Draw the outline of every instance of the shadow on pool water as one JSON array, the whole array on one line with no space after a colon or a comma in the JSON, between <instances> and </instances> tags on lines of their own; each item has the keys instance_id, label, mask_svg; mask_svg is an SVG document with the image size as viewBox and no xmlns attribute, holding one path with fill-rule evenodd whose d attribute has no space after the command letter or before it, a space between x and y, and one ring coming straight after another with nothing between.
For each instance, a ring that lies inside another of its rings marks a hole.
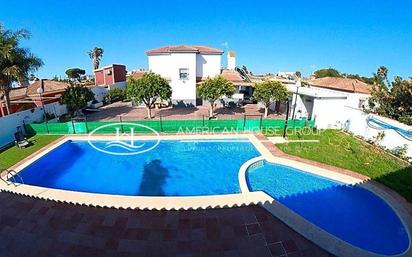
<instances>
[{"instance_id":1,"label":"shadow on pool water","mask_svg":"<svg viewBox=\"0 0 412 257\"><path fill-rule=\"evenodd\" d=\"M142 181L141 182L138 190L136 195L153 196L165 196L166 194L163 188L166 182L166 180L169 176L169 170L162 165L161 160L157 159L151 161L144 165Z\"/></svg>"}]
</instances>

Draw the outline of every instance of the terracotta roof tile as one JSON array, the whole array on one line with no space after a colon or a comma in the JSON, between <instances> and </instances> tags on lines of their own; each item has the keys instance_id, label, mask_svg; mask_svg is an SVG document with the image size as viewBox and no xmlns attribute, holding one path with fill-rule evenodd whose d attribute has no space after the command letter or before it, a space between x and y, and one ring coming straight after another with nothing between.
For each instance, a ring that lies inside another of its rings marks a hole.
<instances>
[{"instance_id":1,"label":"terracotta roof tile","mask_svg":"<svg viewBox=\"0 0 412 257\"><path fill-rule=\"evenodd\" d=\"M10 100L15 100L19 99L24 98L26 97L27 89L27 87L19 87L17 88L13 88L11 89L9 94Z\"/></svg>"},{"instance_id":2,"label":"terracotta roof tile","mask_svg":"<svg viewBox=\"0 0 412 257\"><path fill-rule=\"evenodd\" d=\"M313 86L331 89L349 92L358 93L370 94L371 93L372 85L370 85L359 80L355 79L346 78L328 77L324 77L326 78L321 78L309 80L309 84Z\"/></svg>"},{"instance_id":3,"label":"terracotta roof tile","mask_svg":"<svg viewBox=\"0 0 412 257\"><path fill-rule=\"evenodd\" d=\"M175 46L166 46L146 51L146 54L149 55L153 54L174 53L185 52L190 53L194 53L215 54L223 54L223 51L222 51L218 49L205 46L193 45L177 45Z\"/></svg>"},{"instance_id":4,"label":"terracotta roof tile","mask_svg":"<svg viewBox=\"0 0 412 257\"><path fill-rule=\"evenodd\" d=\"M225 70L227 69L223 70L222 69L221 76L224 78L232 82L244 82L244 80L238 72L234 70Z\"/></svg>"},{"instance_id":5,"label":"terracotta roof tile","mask_svg":"<svg viewBox=\"0 0 412 257\"><path fill-rule=\"evenodd\" d=\"M66 88L70 86L71 85L67 82L58 81L48 80L43 80L43 87L44 85L43 91L44 89L43 93L56 92L63 92ZM27 95L33 95L38 94L37 91L41 84L41 80L37 80L32 84L27 87Z\"/></svg>"},{"instance_id":6,"label":"terracotta roof tile","mask_svg":"<svg viewBox=\"0 0 412 257\"><path fill-rule=\"evenodd\" d=\"M132 77L134 79L139 79L143 77L143 75L147 73L147 71L136 71L132 73L129 77Z\"/></svg>"}]
</instances>

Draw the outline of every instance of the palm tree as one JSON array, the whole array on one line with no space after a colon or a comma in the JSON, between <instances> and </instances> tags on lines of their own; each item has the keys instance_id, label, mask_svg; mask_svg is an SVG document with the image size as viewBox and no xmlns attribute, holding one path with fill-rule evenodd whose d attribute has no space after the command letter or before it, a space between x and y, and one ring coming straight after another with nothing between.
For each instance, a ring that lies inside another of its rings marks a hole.
<instances>
[{"instance_id":1,"label":"palm tree","mask_svg":"<svg viewBox=\"0 0 412 257\"><path fill-rule=\"evenodd\" d=\"M375 83L379 85L379 84L386 88L390 87L390 83L388 77L388 69L384 66L380 66L377 71L375 75L374 76ZM386 81L386 85L385 83Z\"/></svg>"},{"instance_id":2,"label":"palm tree","mask_svg":"<svg viewBox=\"0 0 412 257\"><path fill-rule=\"evenodd\" d=\"M377 71L377 74L383 78L385 79L387 78L388 70L385 66L380 66Z\"/></svg>"},{"instance_id":3,"label":"palm tree","mask_svg":"<svg viewBox=\"0 0 412 257\"><path fill-rule=\"evenodd\" d=\"M100 61L103 55L104 51L102 48L98 47L94 47L93 49L88 52L88 54L90 58L93 62L93 70L95 70L99 68Z\"/></svg>"},{"instance_id":4,"label":"palm tree","mask_svg":"<svg viewBox=\"0 0 412 257\"><path fill-rule=\"evenodd\" d=\"M12 87L13 83L17 82L21 83L28 80L28 77L30 73L35 71L43 65L42 60L31 53L29 49L21 47L19 44L22 39L27 39L31 36L27 30L21 30L13 31L6 29L0 24L0 96L2 96L6 105L7 114L10 114L10 102L9 93Z\"/></svg>"}]
</instances>

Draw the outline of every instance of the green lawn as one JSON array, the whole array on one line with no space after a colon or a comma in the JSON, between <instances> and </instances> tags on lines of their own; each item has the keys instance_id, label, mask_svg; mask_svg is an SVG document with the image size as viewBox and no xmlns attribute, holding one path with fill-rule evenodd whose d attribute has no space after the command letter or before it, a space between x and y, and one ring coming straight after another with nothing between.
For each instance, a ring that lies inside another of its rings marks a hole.
<instances>
[{"instance_id":1,"label":"green lawn","mask_svg":"<svg viewBox=\"0 0 412 257\"><path fill-rule=\"evenodd\" d=\"M0 170L5 169L10 167L16 163L21 160L43 147L57 139L62 136L56 135L37 135L27 139L31 144L29 147L20 149L15 146L6 149L0 152Z\"/></svg>"},{"instance_id":2,"label":"green lawn","mask_svg":"<svg viewBox=\"0 0 412 257\"><path fill-rule=\"evenodd\" d=\"M298 143L278 144L277 146L284 152L289 154L351 170L367 176L393 189L405 197L408 201L412 202L412 166L388 154L382 150L357 139L340 131L334 130L320 130L311 135L303 135L299 136L295 135L290 136L289 139L316 139L320 141L319 143Z\"/></svg>"}]
</instances>

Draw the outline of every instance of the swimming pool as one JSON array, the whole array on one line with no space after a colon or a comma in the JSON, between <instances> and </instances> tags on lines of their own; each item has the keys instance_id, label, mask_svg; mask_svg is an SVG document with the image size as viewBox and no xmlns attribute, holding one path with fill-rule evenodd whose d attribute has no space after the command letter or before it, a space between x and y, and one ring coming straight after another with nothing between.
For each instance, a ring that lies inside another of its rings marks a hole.
<instances>
[{"instance_id":1,"label":"swimming pool","mask_svg":"<svg viewBox=\"0 0 412 257\"><path fill-rule=\"evenodd\" d=\"M238 178L238 172L241 165L249 159L260 155L252 143L244 139L233 139L229 140L162 140L153 150L137 155L113 155L98 151L86 141L69 140L47 153L24 169L19 173L25 184L50 188L93 193L136 196L193 196L231 194L240 192ZM94 141L94 145L102 148L108 141ZM143 140L139 143L154 144L154 140ZM120 147L117 151L122 151Z\"/></svg>"},{"instance_id":2,"label":"swimming pool","mask_svg":"<svg viewBox=\"0 0 412 257\"><path fill-rule=\"evenodd\" d=\"M305 219L335 236L353 245L377 254L392 255L401 254L409 248L409 239L408 234L401 220L390 206L378 196L368 190L361 187L348 185L290 167L272 163L264 162L263 164L247 171L247 181L250 191L263 191Z\"/></svg>"}]
</instances>

